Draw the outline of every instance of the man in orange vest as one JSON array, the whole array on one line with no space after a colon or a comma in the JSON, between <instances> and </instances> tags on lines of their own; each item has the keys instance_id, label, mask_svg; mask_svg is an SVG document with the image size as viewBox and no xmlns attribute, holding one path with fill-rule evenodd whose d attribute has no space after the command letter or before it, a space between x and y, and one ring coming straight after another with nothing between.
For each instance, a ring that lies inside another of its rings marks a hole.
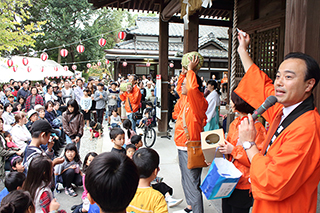
<instances>
[{"instance_id":1,"label":"man in orange vest","mask_svg":"<svg viewBox=\"0 0 320 213\"><path fill-rule=\"evenodd\" d=\"M239 44L238 51L246 73L235 91L239 96L252 106L257 109L269 95L275 95L278 101L275 105L266 111L263 116L271 125L266 137L265 146L260 153L253 142L255 138L255 134L254 123L251 114L248 119L244 119L239 128L239 143L242 143L244 148L251 163L250 173L250 177L254 202L252 213L275 213L290 212L305 213L316 212L317 204L317 189L320 178L320 116L313 104L313 98L312 91L319 81L320 75L320 71L318 63L311 57L302 53L289 53L281 64L277 72L274 84L270 78L254 64L247 51L250 39L248 34L244 35L240 32L238 36Z\"/></svg>"},{"instance_id":2,"label":"man in orange vest","mask_svg":"<svg viewBox=\"0 0 320 213\"><path fill-rule=\"evenodd\" d=\"M185 110L185 118L189 133L190 141L199 141L202 130L206 123L206 112L208 104L203 94L200 90L202 85L200 77L196 75L194 71L200 59L193 57L188 66L188 70L183 68L178 80L177 87L177 91L180 97L174 109L173 118L176 120L174 140L178 149L179 165L181 172L181 177L182 185L188 207L180 212L188 212L203 213L203 205L202 196L200 188L200 180L202 169L203 168L187 169L188 157L186 144L187 140L183 125L183 113Z\"/></svg>"}]
</instances>

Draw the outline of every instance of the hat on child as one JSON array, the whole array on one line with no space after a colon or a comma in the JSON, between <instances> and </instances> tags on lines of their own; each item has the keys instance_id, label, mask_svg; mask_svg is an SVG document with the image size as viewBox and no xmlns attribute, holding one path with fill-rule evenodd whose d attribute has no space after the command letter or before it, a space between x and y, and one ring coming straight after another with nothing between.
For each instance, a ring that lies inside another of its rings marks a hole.
<instances>
[{"instance_id":1,"label":"hat on child","mask_svg":"<svg viewBox=\"0 0 320 213\"><path fill-rule=\"evenodd\" d=\"M48 121L44 120L38 120L34 122L31 127L30 131L31 133L39 131L42 132L49 132L58 134L58 131L54 130Z\"/></svg>"},{"instance_id":2,"label":"hat on child","mask_svg":"<svg viewBox=\"0 0 320 213\"><path fill-rule=\"evenodd\" d=\"M30 110L27 115L27 117L29 120L31 116L36 113L38 114L39 113L35 110Z\"/></svg>"}]
</instances>

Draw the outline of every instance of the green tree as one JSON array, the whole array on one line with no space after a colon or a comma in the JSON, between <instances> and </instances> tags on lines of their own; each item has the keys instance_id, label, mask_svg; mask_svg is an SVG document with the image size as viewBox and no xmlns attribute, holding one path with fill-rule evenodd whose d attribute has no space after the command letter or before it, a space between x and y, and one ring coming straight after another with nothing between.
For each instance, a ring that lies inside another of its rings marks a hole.
<instances>
[{"instance_id":1,"label":"green tree","mask_svg":"<svg viewBox=\"0 0 320 213\"><path fill-rule=\"evenodd\" d=\"M40 31L42 26L45 22L37 21L35 22L29 21L30 17L30 13L25 9L33 7L29 0L14 0L16 1L8 0L1 0L0 3L0 50L2 53L6 51L10 52L15 49L25 46L34 46L35 41L34 38L42 34ZM23 24L28 21L28 24Z\"/></svg>"},{"instance_id":2,"label":"green tree","mask_svg":"<svg viewBox=\"0 0 320 213\"><path fill-rule=\"evenodd\" d=\"M39 21L48 21L42 28L45 35L37 37L36 48L34 48L38 51L46 50L50 58L62 64L68 63L69 64L76 63L82 61L89 61L94 62L105 57L104 49L113 47L116 41L118 32L121 30L121 23L128 12L106 9L92 10L90 4L88 4L87 0L33 0L35 6L29 10L32 15L32 19ZM70 52L66 58L60 58L59 52L63 45L67 45L64 47ZM80 44L80 40L85 47L85 51L81 54L76 51L76 47ZM99 46L98 41L100 39L102 34L107 41L106 46L102 47ZM81 64L76 64L79 70L86 70L86 63ZM107 34L103 33L110 32Z\"/></svg>"}]
</instances>

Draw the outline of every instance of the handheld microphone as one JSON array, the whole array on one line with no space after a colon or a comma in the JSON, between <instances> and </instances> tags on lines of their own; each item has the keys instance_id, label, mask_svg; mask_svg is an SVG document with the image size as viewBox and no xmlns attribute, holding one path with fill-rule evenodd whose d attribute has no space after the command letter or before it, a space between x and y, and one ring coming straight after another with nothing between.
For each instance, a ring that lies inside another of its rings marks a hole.
<instances>
[{"instance_id":1,"label":"handheld microphone","mask_svg":"<svg viewBox=\"0 0 320 213\"><path fill-rule=\"evenodd\" d=\"M269 96L265 101L258 109L253 112L252 116L253 120L255 120L269 108L274 105L277 101L277 98L274 96Z\"/></svg>"}]
</instances>

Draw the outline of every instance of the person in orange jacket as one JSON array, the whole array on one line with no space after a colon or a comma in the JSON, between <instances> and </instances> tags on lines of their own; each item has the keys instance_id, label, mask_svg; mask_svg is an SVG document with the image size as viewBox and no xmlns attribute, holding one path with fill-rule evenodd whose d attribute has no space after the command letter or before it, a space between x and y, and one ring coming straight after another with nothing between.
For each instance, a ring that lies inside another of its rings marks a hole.
<instances>
[{"instance_id":1,"label":"person in orange jacket","mask_svg":"<svg viewBox=\"0 0 320 213\"><path fill-rule=\"evenodd\" d=\"M180 97L174 109L173 118L176 119L174 140L178 149L179 165L181 172L181 179L186 201L188 205L183 212L190 212L203 213L203 205L202 196L200 188L200 179L202 168L190 169L187 168L187 163L188 157L186 144L187 140L183 126L183 111L185 111L186 122L188 129L191 141L195 141L200 140L200 133L205 125L206 123L206 112L208 104L203 94L200 90L201 85L202 87L200 76L199 78L194 71L200 59L193 57L188 66L188 70L183 68L178 80L177 87L177 91Z\"/></svg>"},{"instance_id":2,"label":"person in orange jacket","mask_svg":"<svg viewBox=\"0 0 320 213\"><path fill-rule=\"evenodd\" d=\"M245 118L248 114L253 112L254 108L247 103L241 98L233 91L231 94L231 107L233 112L238 112L239 116L230 124L228 134L225 142L219 144L220 146L219 151L223 154L229 154L229 159L242 174L239 181L230 197L222 199L222 213L228 213L230 212L235 213L249 213L250 208L253 204L253 198L250 191L251 186L250 179L250 162L247 157L246 153L242 146L238 143L239 137L239 127L241 120ZM266 130L262 124L257 120L254 124L257 131L255 141L255 143L259 150L263 148L266 135Z\"/></svg>"},{"instance_id":3,"label":"person in orange jacket","mask_svg":"<svg viewBox=\"0 0 320 213\"><path fill-rule=\"evenodd\" d=\"M136 81L137 80L135 75L133 74L129 76L129 82L132 83L127 85L127 90L126 92L122 92L120 89L120 99L123 101L125 101L125 107L127 114L128 119L131 121L132 125L132 129L136 132L136 122L132 117L133 113L137 112L139 110L139 106L141 99L141 93L139 88L135 85ZM131 109L129 103L129 99L131 104L132 110Z\"/></svg>"},{"instance_id":4,"label":"person in orange jacket","mask_svg":"<svg viewBox=\"0 0 320 213\"><path fill-rule=\"evenodd\" d=\"M265 145L260 153L256 145L249 143L254 141L256 133L253 123L252 115L248 115L248 119L244 119L239 126L239 143L244 145L249 161L251 162L250 175L253 196L254 198L253 213L281 213L279 212L315 213L317 208L317 191L320 178L320 116L317 109L314 107L312 91L316 86L319 81L320 75L320 69L318 64L312 57L302 53L289 53L279 67L273 84L270 78L254 64L247 51L250 40L249 34L243 35L240 32L238 36L239 44L238 51L246 73L235 91L238 95L253 107L258 108L268 96L273 95L277 98L278 102L263 113L263 117L271 124L266 137ZM294 118L285 129L282 124L286 122L286 118ZM298 117L292 117L299 112L304 112Z\"/></svg>"}]
</instances>

